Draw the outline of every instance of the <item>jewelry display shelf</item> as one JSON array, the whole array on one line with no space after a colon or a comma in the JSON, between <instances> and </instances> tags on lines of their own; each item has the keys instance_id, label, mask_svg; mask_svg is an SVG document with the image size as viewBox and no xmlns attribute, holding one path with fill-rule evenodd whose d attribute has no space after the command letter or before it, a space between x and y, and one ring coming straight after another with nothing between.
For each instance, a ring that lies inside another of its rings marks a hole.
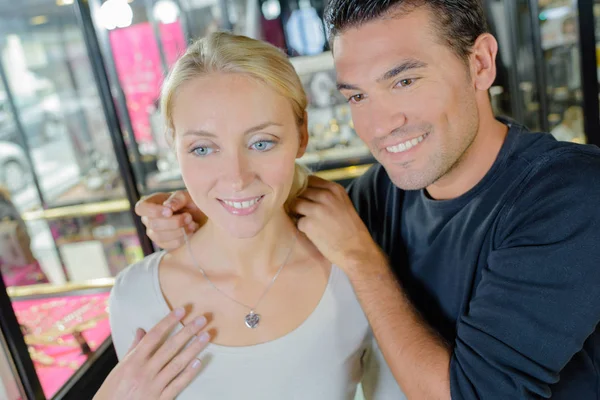
<instances>
[{"instance_id":1,"label":"jewelry display shelf","mask_svg":"<svg viewBox=\"0 0 600 400\"><path fill-rule=\"evenodd\" d=\"M46 398L52 398L110 336L110 330L107 303L109 292L78 295L66 294L40 298L21 300L13 298L13 306Z\"/></svg>"}]
</instances>

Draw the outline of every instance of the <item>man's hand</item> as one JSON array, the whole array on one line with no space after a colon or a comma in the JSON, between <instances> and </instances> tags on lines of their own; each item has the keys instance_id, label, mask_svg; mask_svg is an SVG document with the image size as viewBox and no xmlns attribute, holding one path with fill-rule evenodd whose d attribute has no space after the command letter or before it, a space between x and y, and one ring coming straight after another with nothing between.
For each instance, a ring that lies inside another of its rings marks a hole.
<instances>
[{"instance_id":1,"label":"man's hand","mask_svg":"<svg viewBox=\"0 0 600 400\"><path fill-rule=\"evenodd\" d=\"M112 400L116 399L139 400L169 400L173 399L184 390L199 372L200 362L196 357L208 342L209 338L207 333L198 334L206 324L206 319L202 317L187 325L176 334L163 342L164 338L174 329L184 315L183 309L177 309L162 320L146 334L143 330L138 329L134 342L127 354L117 365L108 376L92 400ZM186 343L190 343L188 347L183 349Z\"/></svg>"},{"instance_id":2,"label":"man's hand","mask_svg":"<svg viewBox=\"0 0 600 400\"><path fill-rule=\"evenodd\" d=\"M341 185L314 176L310 176L308 187L292 205L292 211L300 216L298 227L313 243L328 260L349 273L348 269L370 260L374 257L381 257L381 252L361 219L358 215L345 190Z\"/></svg>"},{"instance_id":3,"label":"man's hand","mask_svg":"<svg viewBox=\"0 0 600 400\"><path fill-rule=\"evenodd\" d=\"M194 233L205 221L206 217L197 207L190 197L188 191L179 191L172 193L156 193L150 196L142 198L135 206L135 213L140 216L143 223L147 229L147 234L149 238L162 248L168 250L180 247L184 242L184 237L181 228L184 226L188 233Z\"/></svg>"}]
</instances>

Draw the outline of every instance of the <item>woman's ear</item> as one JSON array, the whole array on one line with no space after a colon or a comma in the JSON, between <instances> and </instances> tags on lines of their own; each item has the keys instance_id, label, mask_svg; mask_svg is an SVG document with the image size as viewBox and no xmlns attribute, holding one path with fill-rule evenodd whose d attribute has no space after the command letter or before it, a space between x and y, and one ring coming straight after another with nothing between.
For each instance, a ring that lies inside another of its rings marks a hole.
<instances>
[{"instance_id":1,"label":"woman's ear","mask_svg":"<svg viewBox=\"0 0 600 400\"><path fill-rule=\"evenodd\" d=\"M309 135L308 132L308 116L306 110L304 113L303 122L301 126L299 128L299 147L297 155L296 159L297 158L299 158L303 156L306 150L308 142Z\"/></svg>"}]
</instances>

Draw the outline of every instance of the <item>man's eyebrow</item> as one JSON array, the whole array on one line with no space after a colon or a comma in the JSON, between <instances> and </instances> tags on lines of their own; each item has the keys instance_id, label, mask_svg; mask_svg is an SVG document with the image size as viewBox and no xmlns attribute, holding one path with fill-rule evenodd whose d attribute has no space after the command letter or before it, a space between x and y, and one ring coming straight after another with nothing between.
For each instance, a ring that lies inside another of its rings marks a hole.
<instances>
[{"instance_id":1,"label":"man's eyebrow","mask_svg":"<svg viewBox=\"0 0 600 400\"><path fill-rule=\"evenodd\" d=\"M360 90L360 88L351 84L346 83L342 82L337 82L337 89L341 91L342 90Z\"/></svg>"},{"instance_id":2,"label":"man's eyebrow","mask_svg":"<svg viewBox=\"0 0 600 400\"><path fill-rule=\"evenodd\" d=\"M409 59L396 66L383 74L381 77L377 79L377 82L380 82L388 80L407 71L414 69L418 69L427 67L427 63L414 59ZM337 86L337 90L354 90L358 91L362 90L357 86L349 83L338 81Z\"/></svg>"},{"instance_id":3,"label":"man's eyebrow","mask_svg":"<svg viewBox=\"0 0 600 400\"><path fill-rule=\"evenodd\" d=\"M377 80L379 82L388 80L393 78L400 74L410 70L423 68L427 67L427 63L414 59L408 59L385 73Z\"/></svg>"}]
</instances>

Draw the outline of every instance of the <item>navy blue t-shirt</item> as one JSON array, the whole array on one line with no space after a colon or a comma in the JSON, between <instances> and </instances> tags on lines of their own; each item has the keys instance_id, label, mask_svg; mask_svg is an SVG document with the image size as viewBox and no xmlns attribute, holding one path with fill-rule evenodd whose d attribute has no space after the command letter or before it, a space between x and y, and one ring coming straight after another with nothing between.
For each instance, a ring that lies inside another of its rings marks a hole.
<instances>
[{"instance_id":1,"label":"navy blue t-shirt","mask_svg":"<svg viewBox=\"0 0 600 400\"><path fill-rule=\"evenodd\" d=\"M600 336L597 327L600 317L600 151L597 147L558 142L550 134L532 133L514 123L492 168L476 186L459 198L439 201L431 199L425 191L403 191L394 186L382 166L376 165L351 184L348 194L376 241L388 255L391 265L413 303L425 319L453 348L450 370L452 399L523 399L546 398L573 400L600 399Z\"/></svg>"}]
</instances>

